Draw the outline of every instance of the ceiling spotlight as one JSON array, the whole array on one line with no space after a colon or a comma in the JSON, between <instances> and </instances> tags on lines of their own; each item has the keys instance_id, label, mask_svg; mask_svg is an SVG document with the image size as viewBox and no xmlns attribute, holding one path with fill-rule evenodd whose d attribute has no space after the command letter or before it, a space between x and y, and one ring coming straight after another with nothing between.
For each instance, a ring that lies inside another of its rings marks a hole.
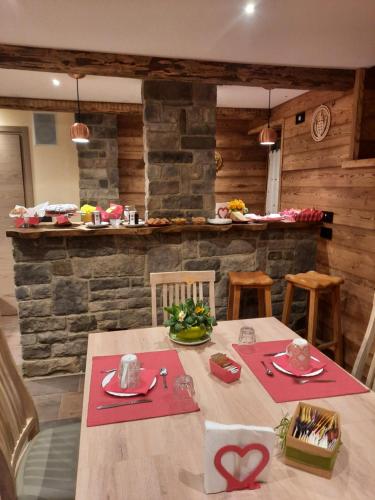
<instances>
[{"instance_id":1,"label":"ceiling spotlight","mask_svg":"<svg viewBox=\"0 0 375 500\"><path fill-rule=\"evenodd\" d=\"M60 80L56 79L52 79L52 82L54 86L60 86L60 82L61 84Z\"/></svg>"},{"instance_id":2,"label":"ceiling spotlight","mask_svg":"<svg viewBox=\"0 0 375 500\"><path fill-rule=\"evenodd\" d=\"M244 10L246 14L250 15L254 14L255 10L255 4L251 3L250 3L246 5Z\"/></svg>"}]
</instances>

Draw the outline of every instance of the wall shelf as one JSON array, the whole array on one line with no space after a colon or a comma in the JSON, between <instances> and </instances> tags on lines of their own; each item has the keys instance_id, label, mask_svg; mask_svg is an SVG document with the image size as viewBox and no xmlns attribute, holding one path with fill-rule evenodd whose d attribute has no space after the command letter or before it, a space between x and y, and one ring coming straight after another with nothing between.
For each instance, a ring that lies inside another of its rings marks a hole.
<instances>
[{"instance_id":1,"label":"wall shelf","mask_svg":"<svg viewBox=\"0 0 375 500\"><path fill-rule=\"evenodd\" d=\"M346 169L353 168L368 168L375 167L375 158L369 158L369 159L349 160L344 161L342 165L342 168L348 168Z\"/></svg>"}]
</instances>

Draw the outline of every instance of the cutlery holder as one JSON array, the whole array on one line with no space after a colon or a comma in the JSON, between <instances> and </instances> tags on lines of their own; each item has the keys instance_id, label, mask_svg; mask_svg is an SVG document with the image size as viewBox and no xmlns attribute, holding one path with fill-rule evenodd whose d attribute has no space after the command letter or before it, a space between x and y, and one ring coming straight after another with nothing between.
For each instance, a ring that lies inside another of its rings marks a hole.
<instances>
[{"instance_id":1,"label":"cutlery holder","mask_svg":"<svg viewBox=\"0 0 375 500\"><path fill-rule=\"evenodd\" d=\"M224 368L223 368L212 360L211 358L210 361L210 369L211 373L223 381L227 383L230 383L235 381L239 379L240 378L241 370L241 365L240 365L231 359L229 357L228 359L234 367L238 368L238 372L234 373L232 373Z\"/></svg>"},{"instance_id":2,"label":"cutlery holder","mask_svg":"<svg viewBox=\"0 0 375 500\"><path fill-rule=\"evenodd\" d=\"M332 475L334 466L341 442L341 431L340 414L317 406L309 405L299 402L290 423L286 437L285 446L285 463L291 466L329 479ZM296 421L303 407L318 411L320 413L331 417L336 416L337 420L338 434L337 441L333 449L329 450L303 441L293 436L293 431L295 427Z\"/></svg>"}]
</instances>

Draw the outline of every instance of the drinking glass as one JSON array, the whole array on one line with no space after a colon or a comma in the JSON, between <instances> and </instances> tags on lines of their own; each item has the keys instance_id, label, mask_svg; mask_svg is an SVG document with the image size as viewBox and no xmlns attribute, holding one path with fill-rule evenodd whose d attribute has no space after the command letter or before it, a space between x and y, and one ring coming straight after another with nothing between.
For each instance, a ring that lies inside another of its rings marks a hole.
<instances>
[{"instance_id":1,"label":"drinking glass","mask_svg":"<svg viewBox=\"0 0 375 500\"><path fill-rule=\"evenodd\" d=\"M121 223L121 219L117 218L115 219L111 219L109 220L110 224L113 228L119 228Z\"/></svg>"},{"instance_id":2,"label":"drinking glass","mask_svg":"<svg viewBox=\"0 0 375 500\"><path fill-rule=\"evenodd\" d=\"M246 346L246 351L249 352L254 352L255 349L256 337L254 328L250 326L243 326L240 330L238 341L240 345L245 346Z\"/></svg>"},{"instance_id":3,"label":"drinking glass","mask_svg":"<svg viewBox=\"0 0 375 500\"><path fill-rule=\"evenodd\" d=\"M195 392L193 378L189 375L182 375L176 377L174 381L173 388L174 397L175 403L183 408L190 405L192 400L194 400Z\"/></svg>"},{"instance_id":4,"label":"drinking glass","mask_svg":"<svg viewBox=\"0 0 375 500\"><path fill-rule=\"evenodd\" d=\"M121 357L118 371L118 375L120 382L120 387L125 388L130 388L135 387L139 384L140 376L140 362L135 354L128 354Z\"/></svg>"}]
</instances>

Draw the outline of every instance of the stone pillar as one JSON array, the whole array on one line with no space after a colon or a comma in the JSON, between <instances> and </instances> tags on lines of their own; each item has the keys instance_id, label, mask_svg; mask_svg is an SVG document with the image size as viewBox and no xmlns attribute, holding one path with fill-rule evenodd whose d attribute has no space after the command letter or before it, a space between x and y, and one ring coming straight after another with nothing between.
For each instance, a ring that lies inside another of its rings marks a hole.
<instances>
[{"instance_id":1,"label":"stone pillar","mask_svg":"<svg viewBox=\"0 0 375 500\"><path fill-rule=\"evenodd\" d=\"M117 114L89 113L80 115L82 122L88 125L90 132L90 142L87 144L77 144L80 181L80 200L81 204L88 203L93 205L98 204L107 209L111 201L118 202L119 198L118 144L117 139Z\"/></svg>"},{"instance_id":2,"label":"stone pillar","mask_svg":"<svg viewBox=\"0 0 375 500\"><path fill-rule=\"evenodd\" d=\"M146 201L146 208L151 216L163 216L167 217L182 216L213 216L215 208L215 179L216 175L214 155L216 142L215 138L216 128L216 86L197 83L162 81L144 81L142 89L144 129Z\"/></svg>"}]
</instances>

